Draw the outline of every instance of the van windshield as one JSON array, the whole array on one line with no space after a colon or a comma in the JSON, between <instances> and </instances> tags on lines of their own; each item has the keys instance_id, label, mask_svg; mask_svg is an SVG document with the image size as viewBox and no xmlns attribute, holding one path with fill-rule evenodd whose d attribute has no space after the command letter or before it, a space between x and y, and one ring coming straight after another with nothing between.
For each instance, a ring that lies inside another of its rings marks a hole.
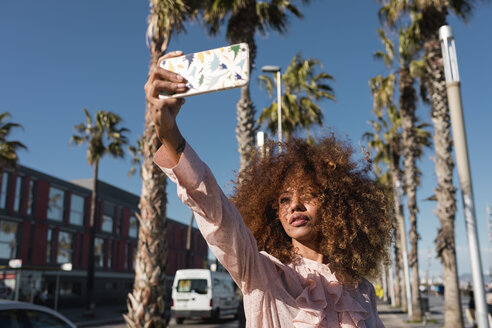
<instances>
[{"instance_id":1,"label":"van windshield","mask_svg":"<svg viewBox=\"0 0 492 328\"><path fill-rule=\"evenodd\" d=\"M207 280L205 279L183 279L178 281L177 290L177 292L193 292L193 291L199 294L206 294L207 292Z\"/></svg>"}]
</instances>

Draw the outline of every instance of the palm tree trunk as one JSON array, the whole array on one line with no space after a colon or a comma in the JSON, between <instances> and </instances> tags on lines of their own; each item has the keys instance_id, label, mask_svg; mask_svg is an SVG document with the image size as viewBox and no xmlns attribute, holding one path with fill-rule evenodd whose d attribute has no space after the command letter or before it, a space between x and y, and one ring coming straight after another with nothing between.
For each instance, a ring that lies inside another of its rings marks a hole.
<instances>
[{"instance_id":1,"label":"palm tree trunk","mask_svg":"<svg viewBox=\"0 0 492 328\"><path fill-rule=\"evenodd\" d=\"M237 119L236 136L238 143L238 150L240 154L240 171L247 167L252 158L252 155L255 148L255 134L256 130L255 117L255 108L251 100L249 86L249 84L241 88L241 97L236 106L237 112ZM237 11L230 19L228 25L228 39L233 43L246 42L249 47L250 69L250 76L255 63L256 51L256 44L254 39L258 18L256 11L256 0L247 0L243 2L242 8Z\"/></svg>"},{"instance_id":2,"label":"palm tree trunk","mask_svg":"<svg viewBox=\"0 0 492 328\"><path fill-rule=\"evenodd\" d=\"M402 137L404 161L404 168L406 183L406 192L408 199L410 229L409 236L411 248L409 255L409 263L412 273L411 279L412 295L412 315L411 320L416 321L422 321L422 316L420 298L420 291L419 287L420 283L419 275L418 250L418 242L419 236L417 228L417 215L418 211L416 199L417 179L417 174L416 161L418 149L414 131L415 123L416 92L413 86L414 80L407 66L403 66L399 73L400 77L400 110L402 122Z\"/></svg>"},{"instance_id":3,"label":"palm tree trunk","mask_svg":"<svg viewBox=\"0 0 492 328\"><path fill-rule=\"evenodd\" d=\"M390 168L392 178L394 205L395 203L395 214L398 225L398 227L400 238L400 253L403 265L403 274L401 278L401 307L404 311L408 311L408 300L407 280L409 276L408 271L407 252L406 237L406 232L405 228L403 206L401 200L399 189L401 188L401 181L399 177L399 173L395 166L391 164L392 168Z\"/></svg>"},{"instance_id":4,"label":"palm tree trunk","mask_svg":"<svg viewBox=\"0 0 492 328\"><path fill-rule=\"evenodd\" d=\"M165 315L167 298L166 279L167 250L166 229L166 211L167 197L166 190L167 180L165 175L153 162L153 156L159 147L160 142L155 133L149 104L146 105L144 140L144 162L142 166L142 192L139 205L140 213L137 217L139 221L138 247L136 256L135 279L133 293L127 296L128 314L124 316L128 327L166 327ZM151 58L150 71L154 68L161 53L163 42L153 39L151 47Z\"/></svg>"},{"instance_id":5,"label":"palm tree trunk","mask_svg":"<svg viewBox=\"0 0 492 328\"><path fill-rule=\"evenodd\" d=\"M241 88L241 97L236 106L237 112L237 117L236 136L238 143L238 150L240 154L240 171L244 170L248 166L255 148L255 130L256 132L254 116L255 118L255 109L250 98L249 84Z\"/></svg>"},{"instance_id":6,"label":"palm tree trunk","mask_svg":"<svg viewBox=\"0 0 492 328\"><path fill-rule=\"evenodd\" d=\"M395 274L394 284L395 292L395 307L402 307L402 296L401 281L400 276L402 271L401 268L401 263L400 258L401 258L399 245L401 244L399 231L398 226L395 218L395 222L393 225L395 239L394 242L394 252Z\"/></svg>"},{"instance_id":7,"label":"palm tree trunk","mask_svg":"<svg viewBox=\"0 0 492 328\"><path fill-rule=\"evenodd\" d=\"M192 210L192 212L188 228L187 229L186 248L185 246L186 252L186 268L192 268L193 264L192 262L191 251L191 241L193 225L194 216L194 212Z\"/></svg>"},{"instance_id":8,"label":"palm tree trunk","mask_svg":"<svg viewBox=\"0 0 492 328\"><path fill-rule=\"evenodd\" d=\"M87 317L94 317L95 313L94 287L95 273L95 259L94 257L96 221L97 205L97 191L98 169L99 163L97 160L93 165L93 182L91 198L91 205L89 221L89 243L88 256L87 279L87 298L86 311L84 315Z\"/></svg>"},{"instance_id":9,"label":"palm tree trunk","mask_svg":"<svg viewBox=\"0 0 492 328\"><path fill-rule=\"evenodd\" d=\"M427 24L423 31L425 39L426 81L426 86L431 98L431 115L434 127L434 134L433 138L435 150L434 160L437 179L437 186L435 190L435 195L437 199L437 206L435 213L441 224L435 243L437 252L443 266L444 282L446 287L444 291L445 309L445 317L444 328L458 327L464 327L457 269L454 225L456 208L456 190L453 184L453 167L451 129L445 82L438 31L439 27L446 24L446 10L430 7L423 11L423 19Z\"/></svg>"}]
</instances>

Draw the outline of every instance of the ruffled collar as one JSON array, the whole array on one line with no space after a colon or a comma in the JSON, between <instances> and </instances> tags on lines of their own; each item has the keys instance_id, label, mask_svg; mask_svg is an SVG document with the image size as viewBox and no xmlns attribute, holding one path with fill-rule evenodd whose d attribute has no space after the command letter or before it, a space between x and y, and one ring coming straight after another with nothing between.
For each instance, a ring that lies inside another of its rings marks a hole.
<instances>
[{"instance_id":1,"label":"ruffled collar","mask_svg":"<svg viewBox=\"0 0 492 328\"><path fill-rule=\"evenodd\" d=\"M294 327L298 328L325 327L338 327L347 328L351 327L364 328L366 327L364 320L368 319L370 315L362 306L353 295L356 293L357 285L351 286L343 286L336 278L335 273L331 271L328 265L323 264L304 258L300 258L294 265L295 269L304 277L303 290L296 300L297 305L300 310L293 321Z\"/></svg>"}]
</instances>

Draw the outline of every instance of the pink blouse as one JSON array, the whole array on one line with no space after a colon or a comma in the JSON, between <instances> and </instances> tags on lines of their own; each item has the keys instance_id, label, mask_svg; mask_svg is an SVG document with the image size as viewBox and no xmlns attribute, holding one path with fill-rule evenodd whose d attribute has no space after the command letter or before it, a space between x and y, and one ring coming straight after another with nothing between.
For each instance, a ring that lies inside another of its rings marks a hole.
<instances>
[{"instance_id":1,"label":"pink blouse","mask_svg":"<svg viewBox=\"0 0 492 328\"><path fill-rule=\"evenodd\" d=\"M251 232L244 223L239 212L221 190L208 166L202 162L190 146L187 144L177 166L172 167L166 157L166 150L161 147L154 156L154 161L177 186L178 197L193 210L199 228L214 255L229 272L244 294L244 308L248 327L295 327L299 328L318 327L384 327L377 313L377 303L374 288L368 280L362 279L356 286L348 287L341 284L327 265L303 258L295 263L285 264L267 253L258 251L256 242Z\"/></svg>"}]
</instances>

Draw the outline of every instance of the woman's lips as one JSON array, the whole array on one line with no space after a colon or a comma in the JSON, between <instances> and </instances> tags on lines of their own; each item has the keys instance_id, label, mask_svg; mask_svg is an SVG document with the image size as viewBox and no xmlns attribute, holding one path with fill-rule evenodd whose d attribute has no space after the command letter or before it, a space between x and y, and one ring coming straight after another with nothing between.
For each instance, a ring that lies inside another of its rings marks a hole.
<instances>
[{"instance_id":1,"label":"woman's lips","mask_svg":"<svg viewBox=\"0 0 492 328\"><path fill-rule=\"evenodd\" d=\"M291 216L289 220L289 223L291 226L298 227L306 224L309 220L306 216L302 215L295 214Z\"/></svg>"}]
</instances>

